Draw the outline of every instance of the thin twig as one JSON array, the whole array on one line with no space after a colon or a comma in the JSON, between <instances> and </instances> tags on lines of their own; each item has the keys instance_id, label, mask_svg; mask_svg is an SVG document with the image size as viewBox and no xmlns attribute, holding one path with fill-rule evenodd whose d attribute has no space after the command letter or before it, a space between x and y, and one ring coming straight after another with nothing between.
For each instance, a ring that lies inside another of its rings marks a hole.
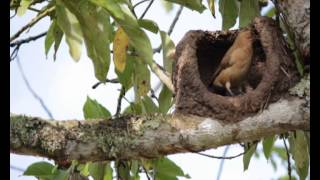
<instances>
[{"instance_id":1,"label":"thin twig","mask_svg":"<svg viewBox=\"0 0 320 180\"><path fill-rule=\"evenodd\" d=\"M92 90L93 89L97 88L100 84L107 83L119 83L119 81L116 77L115 79L106 79L105 81L101 81L96 83L92 86Z\"/></svg>"},{"instance_id":2,"label":"thin twig","mask_svg":"<svg viewBox=\"0 0 320 180\"><path fill-rule=\"evenodd\" d=\"M116 112L115 117L118 117L120 115L121 111L121 105L122 99L125 95L125 91L126 93L125 88L126 87L122 86L120 92L118 99Z\"/></svg>"},{"instance_id":3,"label":"thin twig","mask_svg":"<svg viewBox=\"0 0 320 180\"><path fill-rule=\"evenodd\" d=\"M150 180L150 178L147 171L143 165L142 166L142 167L148 180Z\"/></svg>"},{"instance_id":4,"label":"thin twig","mask_svg":"<svg viewBox=\"0 0 320 180\"><path fill-rule=\"evenodd\" d=\"M151 93L150 97L156 99L156 100L159 104L159 100L155 94L155 91L152 89L150 89L150 93Z\"/></svg>"},{"instance_id":5,"label":"thin twig","mask_svg":"<svg viewBox=\"0 0 320 180\"><path fill-rule=\"evenodd\" d=\"M16 170L17 171L24 172L26 170L19 167L12 165L10 165L10 169Z\"/></svg>"},{"instance_id":6,"label":"thin twig","mask_svg":"<svg viewBox=\"0 0 320 180\"><path fill-rule=\"evenodd\" d=\"M21 44L28 43L31 41L34 41L40 38L45 36L47 33L48 32L44 32L40 34L35 36L31 36L25 39L18 40L14 42L10 43L10 47L20 46Z\"/></svg>"},{"instance_id":7,"label":"thin twig","mask_svg":"<svg viewBox=\"0 0 320 180\"><path fill-rule=\"evenodd\" d=\"M139 5L145 2L149 1L151 0L143 0L139 2L134 5L133 8L134 9Z\"/></svg>"},{"instance_id":8,"label":"thin twig","mask_svg":"<svg viewBox=\"0 0 320 180\"><path fill-rule=\"evenodd\" d=\"M288 148L284 137L282 137L283 142L285 147L287 156L288 167L287 170L288 168L288 172L289 180L293 179L292 178L291 175L291 167L290 156Z\"/></svg>"},{"instance_id":9,"label":"thin twig","mask_svg":"<svg viewBox=\"0 0 320 180\"><path fill-rule=\"evenodd\" d=\"M34 91L29 83L29 82L23 70L22 66L20 62L19 56L17 56L17 63L19 70L26 85L28 90L31 92L34 97L34 98L38 100L42 107L50 118L53 119L54 119L52 114L45 104L41 97Z\"/></svg>"},{"instance_id":10,"label":"thin twig","mask_svg":"<svg viewBox=\"0 0 320 180\"><path fill-rule=\"evenodd\" d=\"M172 33L177 22L178 21L183 9L183 6L181 5L175 16L175 17L172 22L170 26L168 31L168 35L172 35L170 34ZM160 44L157 48L153 49L153 53L157 53L158 52L159 54L162 48L162 44Z\"/></svg>"},{"instance_id":11,"label":"thin twig","mask_svg":"<svg viewBox=\"0 0 320 180\"><path fill-rule=\"evenodd\" d=\"M139 19L143 19L143 18L153 3L154 1L155 0L151 0L150 2L142 14Z\"/></svg>"},{"instance_id":12,"label":"thin twig","mask_svg":"<svg viewBox=\"0 0 320 180\"><path fill-rule=\"evenodd\" d=\"M20 36L23 32L29 28L30 28L40 20L45 17L49 14L54 10L55 10L55 7L53 6L39 14L34 18L27 24L24 26L10 38L10 42L11 42Z\"/></svg>"},{"instance_id":13,"label":"thin twig","mask_svg":"<svg viewBox=\"0 0 320 180\"><path fill-rule=\"evenodd\" d=\"M225 159L221 159L218 172L217 175L217 176L216 180L220 180L221 175L223 170L224 162ZM229 145L227 146L226 147L223 153L223 157L226 157L228 151L230 146Z\"/></svg>"},{"instance_id":14,"label":"thin twig","mask_svg":"<svg viewBox=\"0 0 320 180\"><path fill-rule=\"evenodd\" d=\"M198 152L192 152L203 156L204 156L217 159L231 159L236 158L245 154L247 152L245 151L237 155L225 157L226 156L215 156L202 153Z\"/></svg>"}]
</instances>

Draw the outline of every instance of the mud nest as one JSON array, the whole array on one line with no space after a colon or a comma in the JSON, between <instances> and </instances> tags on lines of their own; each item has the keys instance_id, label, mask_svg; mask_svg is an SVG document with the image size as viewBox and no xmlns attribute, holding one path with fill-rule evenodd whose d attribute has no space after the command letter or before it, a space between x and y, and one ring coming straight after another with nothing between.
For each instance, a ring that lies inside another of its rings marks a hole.
<instances>
[{"instance_id":1,"label":"mud nest","mask_svg":"<svg viewBox=\"0 0 320 180\"><path fill-rule=\"evenodd\" d=\"M227 96L223 93L218 93L209 88L213 80L212 76L218 66L224 55L235 39L239 31L237 30L224 32L220 31L211 32L209 31L189 31L179 43L176 49L176 60L174 64L173 79L176 97L176 113L189 114L205 117L212 117L227 122L235 122L256 114L260 110L266 108L268 104L277 101L287 94L289 88L293 86L299 79L298 73L295 66L292 56L282 35L281 31L272 19L265 17L257 17L250 26L255 38L253 45L254 51L251 65L248 76L248 82L253 90L243 94L231 97Z\"/></svg>"}]
</instances>

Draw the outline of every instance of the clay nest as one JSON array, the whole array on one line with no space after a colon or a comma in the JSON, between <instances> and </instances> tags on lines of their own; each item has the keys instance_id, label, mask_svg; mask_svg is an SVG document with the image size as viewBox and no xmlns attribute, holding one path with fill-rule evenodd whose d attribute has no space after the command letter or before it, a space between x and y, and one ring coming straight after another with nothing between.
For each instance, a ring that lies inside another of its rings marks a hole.
<instances>
[{"instance_id":1,"label":"clay nest","mask_svg":"<svg viewBox=\"0 0 320 180\"><path fill-rule=\"evenodd\" d=\"M287 95L288 89L298 82L299 78L293 58L279 28L271 18L263 17L257 17L250 26L255 38L253 43L254 51L252 62L248 76L248 82L253 89L243 94L239 94L235 96L226 96L224 92L213 91L210 85L213 81L213 74L218 66L224 55L235 39L239 31L238 30L228 31L217 31L213 32L200 30L187 32L183 39L179 42L176 48L176 60L174 64L173 78L173 82L175 89L176 113L189 114L205 117L212 117L227 122L236 122L253 115L263 109L267 108L268 104L277 101L282 97Z\"/></svg>"}]
</instances>

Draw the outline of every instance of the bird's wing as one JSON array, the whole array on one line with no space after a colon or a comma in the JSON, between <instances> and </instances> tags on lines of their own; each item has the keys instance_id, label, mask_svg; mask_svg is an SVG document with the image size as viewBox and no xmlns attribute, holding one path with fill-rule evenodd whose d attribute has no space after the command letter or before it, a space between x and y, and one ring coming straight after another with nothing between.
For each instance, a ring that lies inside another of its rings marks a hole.
<instances>
[{"instance_id":1,"label":"bird's wing","mask_svg":"<svg viewBox=\"0 0 320 180\"><path fill-rule=\"evenodd\" d=\"M221 61L213 76L213 78L214 80L217 76L222 70L227 68L233 65L235 61L233 60L234 61L230 61L231 56L231 52L233 52L233 48L231 47L227 52Z\"/></svg>"}]
</instances>

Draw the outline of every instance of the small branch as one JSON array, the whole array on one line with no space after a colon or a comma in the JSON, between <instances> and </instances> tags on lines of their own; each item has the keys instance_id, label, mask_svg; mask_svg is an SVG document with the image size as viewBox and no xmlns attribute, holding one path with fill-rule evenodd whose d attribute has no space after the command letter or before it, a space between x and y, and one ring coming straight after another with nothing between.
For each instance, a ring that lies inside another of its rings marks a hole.
<instances>
[{"instance_id":1,"label":"small branch","mask_svg":"<svg viewBox=\"0 0 320 180\"><path fill-rule=\"evenodd\" d=\"M291 174L291 169L290 156L288 148L284 137L282 137L283 142L286 150L287 160L288 166L287 170L288 168L288 172L289 180L291 180L292 179Z\"/></svg>"},{"instance_id":2,"label":"small branch","mask_svg":"<svg viewBox=\"0 0 320 180\"><path fill-rule=\"evenodd\" d=\"M23 32L29 28L30 28L40 20L45 17L53 11L55 10L55 7L53 6L39 14L34 18L27 24L24 26L16 33L11 37L10 38L10 42L11 42L20 36Z\"/></svg>"},{"instance_id":3,"label":"small branch","mask_svg":"<svg viewBox=\"0 0 320 180\"><path fill-rule=\"evenodd\" d=\"M224 160L226 159L221 159L218 172L217 175L217 176L216 180L220 180L221 175L223 170L224 164ZM226 157L228 151L230 147L229 144L227 147L226 145L224 152L223 153L223 157Z\"/></svg>"},{"instance_id":4,"label":"small branch","mask_svg":"<svg viewBox=\"0 0 320 180\"><path fill-rule=\"evenodd\" d=\"M133 8L134 9L139 5L145 2L149 1L151 0L143 0L139 2L134 5Z\"/></svg>"},{"instance_id":5,"label":"small branch","mask_svg":"<svg viewBox=\"0 0 320 180\"><path fill-rule=\"evenodd\" d=\"M150 8L154 1L155 0L151 0L150 2L142 14L139 19L143 19L143 18L147 12Z\"/></svg>"},{"instance_id":6,"label":"small branch","mask_svg":"<svg viewBox=\"0 0 320 180\"><path fill-rule=\"evenodd\" d=\"M40 38L45 36L47 33L48 32L44 32L40 34L35 36L31 36L25 39L18 40L14 42L10 43L10 47L20 46L21 45L25 43L29 43L30 41L34 41Z\"/></svg>"},{"instance_id":7,"label":"small branch","mask_svg":"<svg viewBox=\"0 0 320 180\"><path fill-rule=\"evenodd\" d=\"M52 118L53 120L53 116L52 114L45 104L41 97L35 92L29 83L29 82L24 72L21 64L20 61L19 57L17 57L17 63L19 70L26 85L28 90L29 90L35 99L38 100L41 106L45 111L51 120Z\"/></svg>"},{"instance_id":8,"label":"small branch","mask_svg":"<svg viewBox=\"0 0 320 180\"><path fill-rule=\"evenodd\" d=\"M208 157L216 159L223 159L221 160L227 159L231 159L236 158L245 154L247 152L243 152L236 155L227 157L225 156L215 156L202 153L198 152L195 153L197 154Z\"/></svg>"},{"instance_id":9,"label":"small branch","mask_svg":"<svg viewBox=\"0 0 320 180\"><path fill-rule=\"evenodd\" d=\"M151 70L155 73L162 82L174 93L174 87L170 78L154 61L150 66Z\"/></svg>"},{"instance_id":10,"label":"small branch","mask_svg":"<svg viewBox=\"0 0 320 180\"><path fill-rule=\"evenodd\" d=\"M107 79L104 81L97 82L97 83L92 86L92 89L96 89L100 84L109 83L119 83L119 81L116 77L115 79Z\"/></svg>"},{"instance_id":11,"label":"small branch","mask_svg":"<svg viewBox=\"0 0 320 180\"><path fill-rule=\"evenodd\" d=\"M150 178L148 174L148 172L142 164L142 167L145 173L147 179L150 180Z\"/></svg>"},{"instance_id":12,"label":"small branch","mask_svg":"<svg viewBox=\"0 0 320 180\"><path fill-rule=\"evenodd\" d=\"M125 95L125 91L126 93L125 88L126 87L122 86L120 91L118 99L116 112L115 117L119 117L119 116L121 112L121 105L122 99Z\"/></svg>"},{"instance_id":13,"label":"small branch","mask_svg":"<svg viewBox=\"0 0 320 180\"><path fill-rule=\"evenodd\" d=\"M175 16L175 17L172 22L170 26L168 31L168 35L172 35L170 34L172 33L175 26L177 22L178 21L183 9L183 6L181 5ZM160 53L160 52L162 48L162 44L160 44L157 48L153 49L153 53Z\"/></svg>"},{"instance_id":14,"label":"small branch","mask_svg":"<svg viewBox=\"0 0 320 180\"><path fill-rule=\"evenodd\" d=\"M23 172L26 170L21 168L10 164L10 169L11 169L18 171Z\"/></svg>"}]
</instances>

